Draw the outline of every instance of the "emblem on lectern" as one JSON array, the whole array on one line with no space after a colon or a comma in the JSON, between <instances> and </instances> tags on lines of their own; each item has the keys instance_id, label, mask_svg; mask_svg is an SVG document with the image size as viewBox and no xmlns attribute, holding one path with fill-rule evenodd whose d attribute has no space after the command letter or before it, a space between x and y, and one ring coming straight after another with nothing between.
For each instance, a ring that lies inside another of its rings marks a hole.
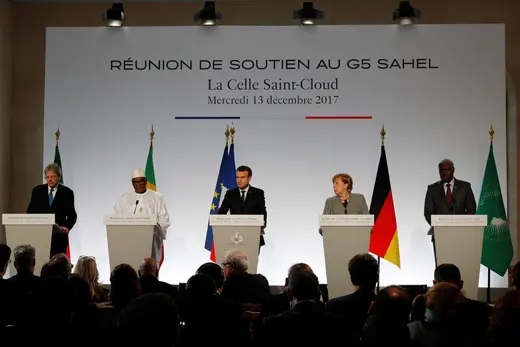
<instances>
[{"instance_id":1,"label":"emblem on lectern","mask_svg":"<svg viewBox=\"0 0 520 347\"><path fill-rule=\"evenodd\" d=\"M237 230L231 237L231 242L236 245L242 245L243 243L243 237Z\"/></svg>"}]
</instances>

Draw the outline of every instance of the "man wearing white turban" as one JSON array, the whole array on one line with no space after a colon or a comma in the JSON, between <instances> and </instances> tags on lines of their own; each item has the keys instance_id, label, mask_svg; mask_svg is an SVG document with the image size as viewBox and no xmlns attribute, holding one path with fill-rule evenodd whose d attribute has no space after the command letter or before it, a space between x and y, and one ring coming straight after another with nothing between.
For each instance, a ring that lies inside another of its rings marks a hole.
<instances>
[{"instance_id":1,"label":"man wearing white turban","mask_svg":"<svg viewBox=\"0 0 520 347\"><path fill-rule=\"evenodd\" d=\"M167 230L170 225L169 215L163 198L161 194L153 190L147 189L147 180L144 170L140 169L134 169L132 176L132 183L134 191L123 194L115 204L114 209L116 214L139 214L156 215L158 218L158 226L153 236L153 243L151 253L151 257L159 263L162 263L163 257L162 247L163 241L166 237Z\"/></svg>"}]
</instances>

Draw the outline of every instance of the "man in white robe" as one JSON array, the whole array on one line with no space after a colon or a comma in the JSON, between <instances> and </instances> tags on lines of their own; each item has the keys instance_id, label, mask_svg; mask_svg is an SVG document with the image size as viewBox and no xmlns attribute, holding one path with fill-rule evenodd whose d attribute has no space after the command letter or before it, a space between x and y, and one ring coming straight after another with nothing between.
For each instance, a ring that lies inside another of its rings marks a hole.
<instances>
[{"instance_id":1,"label":"man in white robe","mask_svg":"<svg viewBox=\"0 0 520 347\"><path fill-rule=\"evenodd\" d=\"M115 204L114 209L116 214L137 214L156 215L158 218L158 224L153 236L153 242L151 252L151 257L159 263L162 263L163 254L162 249L163 241L166 237L167 230L170 225L169 215L163 198L161 194L152 190L146 188L147 182L144 170L140 169L135 169L132 175L132 184L135 191L123 194Z\"/></svg>"}]
</instances>

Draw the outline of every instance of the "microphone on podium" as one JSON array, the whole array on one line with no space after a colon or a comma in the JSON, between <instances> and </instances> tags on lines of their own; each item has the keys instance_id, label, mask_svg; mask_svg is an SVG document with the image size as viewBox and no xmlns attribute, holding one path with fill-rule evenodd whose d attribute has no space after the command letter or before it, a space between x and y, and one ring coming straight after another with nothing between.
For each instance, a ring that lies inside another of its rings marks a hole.
<instances>
[{"instance_id":1,"label":"microphone on podium","mask_svg":"<svg viewBox=\"0 0 520 347\"><path fill-rule=\"evenodd\" d=\"M137 213L136 212L137 207L139 203L139 200L136 200L135 205L134 211L133 214Z\"/></svg>"},{"instance_id":2,"label":"microphone on podium","mask_svg":"<svg viewBox=\"0 0 520 347\"><path fill-rule=\"evenodd\" d=\"M449 207L449 210L450 214L454 214L455 203L456 203L455 199L452 198L451 203Z\"/></svg>"}]
</instances>

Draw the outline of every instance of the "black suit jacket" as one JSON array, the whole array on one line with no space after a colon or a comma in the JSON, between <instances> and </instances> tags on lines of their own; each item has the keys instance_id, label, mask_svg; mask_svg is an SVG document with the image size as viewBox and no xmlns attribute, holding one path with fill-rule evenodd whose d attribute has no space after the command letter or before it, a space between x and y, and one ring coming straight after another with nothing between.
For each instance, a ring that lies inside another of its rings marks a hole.
<instances>
[{"instance_id":1,"label":"black suit jacket","mask_svg":"<svg viewBox=\"0 0 520 347\"><path fill-rule=\"evenodd\" d=\"M258 335L256 339L259 346L318 346L322 347L345 346L349 346L343 341L339 341L339 333L343 327L338 324L339 323L332 314L328 313L321 302L304 301L297 303L288 310L277 315L265 318L262 323L258 331Z\"/></svg>"},{"instance_id":2,"label":"black suit jacket","mask_svg":"<svg viewBox=\"0 0 520 347\"><path fill-rule=\"evenodd\" d=\"M163 293L169 295L171 298L176 299L178 295L178 291L176 287L170 284L165 282L159 281L157 277L149 275L144 275L139 278L140 283L141 287L141 292L143 295L149 293Z\"/></svg>"},{"instance_id":3,"label":"black suit jacket","mask_svg":"<svg viewBox=\"0 0 520 347\"><path fill-rule=\"evenodd\" d=\"M48 184L42 184L33 188L30 202L28 207L26 213L31 214L55 214L55 223L60 226L66 227L71 231L77 220L77 214L75 210L74 199L74 194L71 189L63 185L59 184L51 207L49 204L48 193ZM65 253L68 242L68 235L64 233L63 234L53 233L51 249L51 256L57 253Z\"/></svg>"},{"instance_id":4,"label":"black suit jacket","mask_svg":"<svg viewBox=\"0 0 520 347\"><path fill-rule=\"evenodd\" d=\"M368 289L358 289L353 293L329 300L326 304L326 308L328 312L334 315L337 320L341 323L343 327L339 333L341 334L346 346L351 344L354 345L359 341L362 335L363 327L367 320L369 309L376 296L372 290Z\"/></svg>"},{"instance_id":5,"label":"black suit jacket","mask_svg":"<svg viewBox=\"0 0 520 347\"><path fill-rule=\"evenodd\" d=\"M218 211L218 214L226 214L230 211L230 214L263 215L264 217L264 229L267 224L267 213L265 200L264 190L250 186L249 187L244 204L242 201L241 194L239 187L227 191L221 206ZM260 245L265 245L263 235L260 236Z\"/></svg>"},{"instance_id":6,"label":"black suit jacket","mask_svg":"<svg viewBox=\"0 0 520 347\"><path fill-rule=\"evenodd\" d=\"M271 295L269 283L265 276L258 274L241 273L243 274L234 274L228 277L224 282L220 297L224 299L230 300L244 304L264 304L270 299Z\"/></svg>"},{"instance_id":7,"label":"black suit jacket","mask_svg":"<svg viewBox=\"0 0 520 347\"><path fill-rule=\"evenodd\" d=\"M424 208L424 216L427 222L431 225L431 215L442 214L476 214L476 201L470 183L462 180L454 179L454 185L452 188L452 203L450 207L446 202L446 196L444 190L443 182L441 181L436 182L428 186L425 199Z\"/></svg>"}]
</instances>

